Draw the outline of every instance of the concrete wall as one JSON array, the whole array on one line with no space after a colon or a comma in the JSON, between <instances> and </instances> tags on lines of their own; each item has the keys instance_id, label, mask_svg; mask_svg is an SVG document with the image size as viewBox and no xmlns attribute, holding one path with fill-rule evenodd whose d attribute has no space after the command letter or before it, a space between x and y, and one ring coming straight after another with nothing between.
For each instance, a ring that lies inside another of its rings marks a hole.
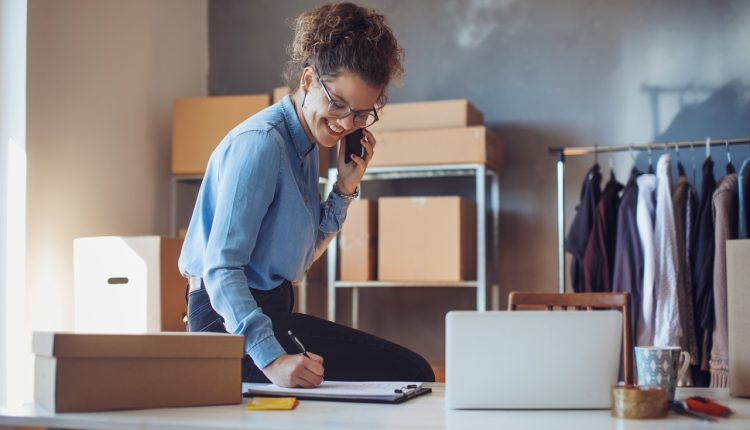
<instances>
[{"instance_id":1,"label":"concrete wall","mask_svg":"<svg viewBox=\"0 0 750 430\"><path fill-rule=\"evenodd\" d=\"M750 136L750 3L742 1L672 0L638 0L623 2L579 0L505 0L413 1L373 0L360 2L384 12L407 54L405 85L392 91L391 101L403 101L468 98L484 112L486 121L506 142L507 164L502 175L501 280L504 297L511 290L555 290L557 286L555 158L547 154L548 145L600 145L711 137ZM291 32L287 20L322 2L306 1L282 3L266 0L240 1L210 0L210 94L261 93L281 83L280 76ZM362 292L361 328L411 346L437 362L443 361L443 313L449 309L473 307L472 291L420 290L368 291ZM571 220L584 171L595 161L589 156L568 159L566 217ZM632 164L627 153L614 156L615 172L623 182ZM400 184L390 191L434 193L436 185ZM732 149L736 160L749 155L747 148ZM723 160L725 151L716 149L713 157ZM682 152L683 164L690 166L689 154ZM717 162L717 175L723 174L723 163ZM640 168L645 168L645 157L639 156ZM599 158L606 170L607 156ZM696 154L699 170L702 151Z\"/></svg>"},{"instance_id":2,"label":"concrete wall","mask_svg":"<svg viewBox=\"0 0 750 430\"><path fill-rule=\"evenodd\" d=\"M29 2L28 41L28 217L27 300L31 329L73 329L73 238L100 235L140 235L169 234L169 193L172 101L176 97L205 95L207 75L207 4L205 0L152 0L120 1L72 0L64 2L33 0Z\"/></svg>"}]
</instances>

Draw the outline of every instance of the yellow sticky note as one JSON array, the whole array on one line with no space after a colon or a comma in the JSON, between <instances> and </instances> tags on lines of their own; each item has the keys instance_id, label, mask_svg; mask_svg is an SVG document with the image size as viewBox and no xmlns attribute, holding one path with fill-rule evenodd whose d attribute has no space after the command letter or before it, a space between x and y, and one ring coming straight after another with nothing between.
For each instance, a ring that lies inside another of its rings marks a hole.
<instances>
[{"instance_id":1,"label":"yellow sticky note","mask_svg":"<svg viewBox=\"0 0 750 430\"><path fill-rule=\"evenodd\" d=\"M295 397L252 397L247 405L247 410L292 410L297 406L298 402Z\"/></svg>"}]
</instances>

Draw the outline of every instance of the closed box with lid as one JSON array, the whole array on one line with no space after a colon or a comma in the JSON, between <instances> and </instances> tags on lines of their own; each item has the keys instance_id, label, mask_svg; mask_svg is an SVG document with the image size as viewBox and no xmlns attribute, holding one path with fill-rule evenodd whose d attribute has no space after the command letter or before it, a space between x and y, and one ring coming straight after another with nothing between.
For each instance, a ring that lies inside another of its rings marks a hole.
<instances>
[{"instance_id":1,"label":"closed box with lid","mask_svg":"<svg viewBox=\"0 0 750 430\"><path fill-rule=\"evenodd\" d=\"M209 333L111 334L97 334L34 332L32 342L35 364L34 399L39 404L52 412L74 412L230 404L241 403L241 361L243 356L244 337L236 335Z\"/></svg>"},{"instance_id":2,"label":"closed box with lid","mask_svg":"<svg viewBox=\"0 0 750 430\"><path fill-rule=\"evenodd\" d=\"M185 331L184 315L186 311L185 292L187 281L180 273L177 265L183 241L179 239L156 236L107 236L74 239L74 311L75 331L94 333L135 333L169 331Z\"/></svg>"}]
</instances>

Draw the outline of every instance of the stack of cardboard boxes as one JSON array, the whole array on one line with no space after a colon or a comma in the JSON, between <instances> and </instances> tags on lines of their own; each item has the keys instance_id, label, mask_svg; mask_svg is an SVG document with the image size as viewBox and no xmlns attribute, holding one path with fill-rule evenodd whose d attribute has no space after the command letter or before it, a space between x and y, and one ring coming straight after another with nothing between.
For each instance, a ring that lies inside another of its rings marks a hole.
<instances>
[{"instance_id":1,"label":"stack of cardboard boxes","mask_svg":"<svg viewBox=\"0 0 750 430\"><path fill-rule=\"evenodd\" d=\"M434 197L383 197L376 202L362 199L352 203L341 235L340 246L340 280L353 282L374 280L394 282L455 282L476 279L476 204L457 196ZM502 151L496 136L483 125L483 114L465 99L428 102L388 104L383 110L380 121L370 127L377 141L376 154L369 166L413 166L459 164L484 164L497 169L502 162Z\"/></svg>"}]
</instances>

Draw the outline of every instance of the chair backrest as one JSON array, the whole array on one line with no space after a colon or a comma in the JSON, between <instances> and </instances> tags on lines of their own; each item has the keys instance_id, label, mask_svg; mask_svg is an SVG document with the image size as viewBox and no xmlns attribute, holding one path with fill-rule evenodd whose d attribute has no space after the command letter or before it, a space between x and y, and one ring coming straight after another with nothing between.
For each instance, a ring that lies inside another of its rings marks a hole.
<instances>
[{"instance_id":1,"label":"chair backrest","mask_svg":"<svg viewBox=\"0 0 750 430\"><path fill-rule=\"evenodd\" d=\"M623 362L625 383L629 385L633 384L633 351L631 301L630 294L626 292L620 293L611 292L593 293L547 293L525 292L510 292L509 297L508 311L516 310L520 307L539 307L551 310L557 309L568 310L620 309L623 314Z\"/></svg>"}]
</instances>

